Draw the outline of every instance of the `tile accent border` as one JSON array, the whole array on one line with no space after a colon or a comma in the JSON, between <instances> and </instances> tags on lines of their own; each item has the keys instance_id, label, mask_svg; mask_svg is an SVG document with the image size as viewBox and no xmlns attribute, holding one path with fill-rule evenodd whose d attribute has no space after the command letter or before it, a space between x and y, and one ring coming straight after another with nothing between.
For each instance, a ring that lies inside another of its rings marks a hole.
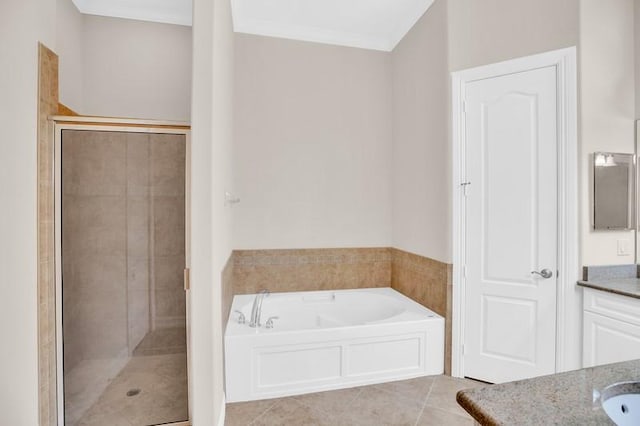
<instances>
[{"instance_id":1,"label":"tile accent border","mask_svg":"<svg viewBox=\"0 0 640 426\"><path fill-rule=\"evenodd\" d=\"M384 262L390 261L390 256L389 249L384 248L380 249L370 248L360 248L356 249L300 249L260 250L243 250L234 252L236 255L235 264L239 266L278 265L278 266L287 265L330 264L350 264Z\"/></svg>"},{"instance_id":2,"label":"tile accent border","mask_svg":"<svg viewBox=\"0 0 640 426\"><path fill-rule=\"evenodd\" d=\"M38 49L38 62L39 66L38 79L38 120L37 135L38 187L37 191L38 207L37 231L38 237L38 261L37 282L38 304L38 326L39 422L41 426L57 424L56 375L56 338L55 315L55 251L53 163L54 157L54 138L52 125L48 118L58 112L58 55L40 43Z\"/></svg>"}]
</instances>

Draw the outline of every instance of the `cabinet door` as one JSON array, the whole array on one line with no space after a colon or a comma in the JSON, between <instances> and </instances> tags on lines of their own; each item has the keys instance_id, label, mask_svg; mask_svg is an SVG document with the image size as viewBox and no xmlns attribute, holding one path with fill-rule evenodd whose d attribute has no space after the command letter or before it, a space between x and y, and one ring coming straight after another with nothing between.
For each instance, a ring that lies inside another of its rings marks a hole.
<instances>
[{"instance_id":1,"label":"cabinet door","mask_svg":"<svg viewBox=\"0 0 640 426\"><path fill-rule=\"evenodd\" d=\"M640 358L640 326L633 325L622 321L616 320L597 314L585 311L584 314L584 341L583 345L584 367L588 367L636 359Z\"/></svg>"}]
</instances>

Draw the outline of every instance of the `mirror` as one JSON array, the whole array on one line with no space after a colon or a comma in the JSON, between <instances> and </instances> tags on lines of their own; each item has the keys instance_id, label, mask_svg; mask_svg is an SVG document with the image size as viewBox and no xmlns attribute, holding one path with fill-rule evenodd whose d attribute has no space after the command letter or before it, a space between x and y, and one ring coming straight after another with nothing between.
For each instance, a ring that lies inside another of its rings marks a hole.
<instances>
[{"instance_id":1,"label":"mirror","mask_svg":"<svg viewBox=\"0 0 640 426\"><path fill-rule=\"evenodd\" d=\"M625 154L605 152L594 152L593 157L593 167L594 185L593 228L597 230L629 230L635 228L635 156L631 154Z\"/></svg>"}]
</instances>

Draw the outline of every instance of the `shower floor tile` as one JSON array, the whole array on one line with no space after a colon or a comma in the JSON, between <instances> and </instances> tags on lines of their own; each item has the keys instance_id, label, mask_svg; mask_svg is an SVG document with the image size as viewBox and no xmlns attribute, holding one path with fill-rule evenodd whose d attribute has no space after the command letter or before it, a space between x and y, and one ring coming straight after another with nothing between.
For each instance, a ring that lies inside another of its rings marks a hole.
<instances>
[{"instance_id":1,"label":"shower floor tile","mask_svg":"<svg viewBox=\"0 0 640 426\"><path fill-rule=\"evenodd\" d=\"M406 425L411 426L474 425L473 419L457 405L455 397L458 390L479 386L484 384L471 380L454 378L447 376L432 376L427 377L350 389L332 391L268 400L226 404L226 426L265 425L327 425L336 426L367 425Z\"/></svg>"},{"instance_id":2,"label":"shower floor tile","mask_svg":"<svg viewBox=\"0 0 640 426\"><path fill-rule=\"evenodd\" d=\"M75 425L80 426L142 426L183 421L188 419L187 382L187 366L186 353L176 354L140 356L133 357L119 374L112 381L94 404L89 408Z\"/></svg>"},{"instance_id":3,"label":"shower floor tile","mask_svg":"<svg viewBox=\"0 0 640 426\"><path fill-rule=\"evenodd\" d=\"M171 354L186 353L186 326L181 327L165 328L159 328L148 333L137 346L133 352L133 356L139 356L160 355Z\"/></svg>"}]
</instances>

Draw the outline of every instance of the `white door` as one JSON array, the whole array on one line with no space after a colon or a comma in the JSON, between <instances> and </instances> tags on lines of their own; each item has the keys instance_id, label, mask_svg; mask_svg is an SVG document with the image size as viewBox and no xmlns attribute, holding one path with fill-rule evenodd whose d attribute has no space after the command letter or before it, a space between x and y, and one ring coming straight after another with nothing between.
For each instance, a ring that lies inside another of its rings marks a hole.
<instances>
[{"instance_id":1,"label":"white door","mask_svg":"<svg viewBox=\"0 0 640 426\"><path fill-rule=\"evenodd\" d=\"M465 83L465 127L466 135L465 158L466 187L465 208L466 234L465 269L466 279L464 341L464 375L489 382L496 383L555 373L557 236L557 100L556 67L547 67Z\"/></svg>"}]
</instances>

